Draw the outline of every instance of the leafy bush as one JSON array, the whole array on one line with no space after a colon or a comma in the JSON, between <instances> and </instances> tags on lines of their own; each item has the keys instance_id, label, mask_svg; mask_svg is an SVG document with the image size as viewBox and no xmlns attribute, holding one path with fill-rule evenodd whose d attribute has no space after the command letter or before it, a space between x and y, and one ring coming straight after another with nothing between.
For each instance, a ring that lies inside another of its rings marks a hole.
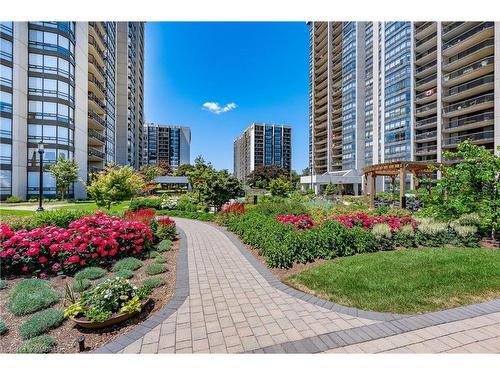
<instances>
[{"instance_id":1,"label":"leafy bush","mask_svg":"<svg viewBox=\"0 0 500 375\"><path fill-rule=\"evenodd\" d=\"M145 225L150 226L151 223L154 219L156 214L156 210L153 208L140 208L140 209L133 211L135 210L130 210L125 212L124 215L124 219L128 221L133 221L142 223Z\"/></svg>"},{"instance_id":2,"label":"leafy bush","mask_svg":"<svg viewBox=\"0 0 500 375\"><path fill-rule=\"evenodd\" d=\"M7 284L8 285L6 280L4 280L0 279L0 290L7 288Z\"/></svg>"},{"instance_id":3,"label":"leafy bush","mask_svg":"<svg viewBox=\"0 0 500 375\"><path fill-rule=\"evenodd\" d=\"M282 200L274 198L270 200L264 200L260 203L255 206L249 207L249 211L266 215L272 215L272 216L288 214L293 215L309 214L308 210L303 204L299 203L292 202L288 200Z\"/></svg>"},{"instance_id":4,"label":"leafy bush","mask_svg":"<svg viewBox=\"0 0 500 375\"><path fill-rule=\"evenodd\" d=\"M155 234L158 239L161 240L166 239L173 240L177 237L176 225L175 221L171 219L168 217L162 217L156 222L158 223L157 228Z\"/></svg>"},{"instance_id":5,"label":"leafy bush","mask_svg":"<svg viewBox=\"0 0 500 375\"><path fill-rule=\"evenodd\" d=\"M17 352L24 354L41 354L50 353L54 349L57 344L55 339L53 337L46 335L35 337L23 342Z\"/></svg>"},{"instance_id":6,"label":"leafy bush","mask_svg":"<svg viewBox=\"0 0 500 375\"><path fill-rule=\"evenodd\" d=\"M4 335L8 330L7 325L6 327L5 321L4 323L1 319L0 322L0 336Z\"/></svg>"},{"instance_id":7,"label":"leafy bush","mask_svg":"<svg viewBox=\"0 0 500 375\"><path fill-rule=\"evenodd\" d=\"M167 259L165 256L160 255L156 257L155 258L155 262L158 263L167 263L168 260Z\"/></svg>"},{"instance_id":8,"label":"leafy bush","mask_svg":"<svg viewBox=\"0 0 500 375\"><path fill-rule=\"evenodd\" d=\"M86 279L82 278L84 279L75 279L72 287L74 292L80 293L90 288L92 284L90 280Z\"/></svg>"},{"instance_id":9,"label":"leafy bush","mask_svg":"<svg viewBox=\"0 0 500 375\"><path fill-rule=\"evenodd\" d=\"M145 272L147 275L151 276L166 272L168 270L167 269L166 265L158 263L153 263L151 264L150 264L146 267Z\"/></svg>"},{"instance_id":10,"label":"leafy bush","mask_svg":"<svg viewBox=\"0 0 500 375\"><path fill-rule=\"evenodd\" d=\"M23 201L21 197L15 196L11 196L7 198L6 198L5 202L8 203L19 203Z\"/></svg>"},{"instance_id":11,"label":"leafy bush","mask_svg":"<svg viewBox=\"0 0 500 375\"><path fill-rule=\"evenodd\" d=\"M147 208L151 208L156 210L160 210L162 209L162 205L163 199L160 197L141 197L139 198L135 198L130 201L129 208L132 211L136 211L140 209Z\"/></svg>"},{"instance_id":12,"label":"leafy bush","mask_svg":"<svg viewBox=\"0 0 500 375\"><path fill-rule=\"evenodd\" d=\"M163 278L159 276L153 276L144 280L143 285L144 286L148 288L153 289L161 286L165 284L165 282Z\"/></svg>"},{"instance_id":13,"label":"leafy bush","mask_svg":"<svg viewBox=\"0 0 500 375\"><path fill-rule=\"evenodd\" d=\"M122 269L116 272L115 271L115 276L118 277L126 279L130 279L134 276L134 272L130 270L126 269Z\"/></svg>"},{"instance_id":14,"label":"leafy bush","mask_svg":"<svg viewBox=\"0 0 500 375\"><path fill-rule=\"evenodd\" d=\"M48 281L39 279L27 279L20 282L10 290L8 297L8 310L17 316L26 315L46 308L58 302L60 298L59 294Z\"/></svg>"},{"instance_id":15,"label":"leafy bush","mask_svg":"<svg viewBox=\"0 0 500 375\"><path fill-rule=\"evenodd\" d=\"M161 253L164 252L172 250L173 245L172 241L168 239L165 239L161 241L160 242L157 246L157 251Z\"/></svg>"},{"instance_id":16,"label":"leafy bush","mask_svg":"<svg viewBox=\"0 0 500 375\"><path fill-rule=\"evenodd\" d=\"M83 280L81 279L93 280L98 279L106 275L107 271L104 269L97 267L88 267L76 273L74 276L76 280Z\"/></svg>"},{"instance_id":17,"label":"leafy bush","mask_svg":"<svg viewBox=\"0 0 500 375\"><path fill-rule=\"evenodd\" d=\"M160 255L160 252L156 251L151 251L148 255L149 259L152 259Z\"/></svg>"},{"instance_id":18,"label":"leafy bush","mask_svg":"<svg viewBox=\"0 0 500 375\"><path fill-rule=\"evenodd\" d=\"M447 223L441 222L436 221L432 219L422 219L417 227L416 239L417 243L424 246L435 247L442 246L450 242L451 238Z\"/></svg>"},{"instance_id":19,"label":"leafy bush","mask_svg":"<svg viewBox=\"0 0 500 375\"><path fill-rule=\"evenodd\" d=\"M22 339L24 340L32 338L48 332L48 331L61 325L64 319L64 315L63 311L56 309L51 308L41 312L35 315L21 325L19 329L19 333Z\"/></svg>"},{"instance_id":20,"label":"leafy bush","mask_svg":"<svg viewBox=\"0 0 500 375\"><path fill-rule=\"evenodd\" d=\"M378 223L373 226L371 231L377 241L379 245L379 250L393 250L394 246L392 240L392 231L389 225L385 223Z\"/></svg>"},{"instance_id":21,"label":"leafy bush","mask_svg":"<svg viewBox=\"0 0 500 375\"><path fill-rule=\"evenodd\" d=\"M268 188L272 195L272 196L285 197L286 197L291 190L292 190L292 186L290 182L285 178L287 177L282 177L271 180Z\"/></svg>"},{"instance_id":22,"label":"leafy bush","mask_svg":"<svg viewBox=\"0 0 500 375\"><path fill-rule=\"evenodd\" d=\"M195 212L176 210L163 210L158 213L158 214L167 215L171 217L178 217L198 220L203 221L212 221L215 219L215 215L213 213L205 212Z\"/></svg>"},{"instance_id":23,"label":"leafy bush","mask_svg":"<svg viewBox=\"0 0 500 375\"><path fill-rule=\"evenodd\" d=\"M127 270L134 271L142 267L143 263L143 262L136 258L130 257L129 258L125 258L119 261L113 265L112 270L115 272L122 270Z\"/></svg>"},{"instance_id":24,"label":"leafy bush","mask_svg":"<svg viewBox=\"0 0 500 375\"><path fill-rule=\"evenodd\" d=\"M33 218L33 228L37 228L43 226L53 226L63 228L68 228L70 224L74 221L79 219L84 216L93 214L89 211L83 210L76 210L59 209L55 210L47 210L36 213Z\"/></svg>"},{"instance_id":25,"label":"leafy bush","mask_svg":"<svg viewBox=\"0 0 500 375\"><path fill-rule=\"evenodd\" d=\"M64 312L65 317L82 315L92 322L101 322L106 320L111 317L114 313L140 311L141 309L141 301L144 297L144 293L136 287L131 284L130 281L117 277L115 278L106 280L90 290L83 293L80 299L75 303L67 307Z\"/></svg>"}]
</instances>

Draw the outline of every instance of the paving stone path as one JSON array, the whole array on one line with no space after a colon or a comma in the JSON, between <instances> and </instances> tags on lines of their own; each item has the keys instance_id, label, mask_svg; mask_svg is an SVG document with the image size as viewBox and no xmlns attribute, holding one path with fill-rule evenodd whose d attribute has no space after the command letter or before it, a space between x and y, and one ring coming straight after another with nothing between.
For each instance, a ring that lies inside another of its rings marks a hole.
<instances>
[{"instance_id":1,"label":"paving stone path","mask_svg":"<svg viewBox=\"0 0 500 375\"><path fill-rule=\"evenodd\" d=\"M367 312L340 306L294 290L281 283L245 249L235 236L210 224L180 218L176 220L181 236L181 246L177 268L177 282L175 296L168 305L137 327L96 351L103 353L270 353L368 352L416 352L500 352L500 300L434 313L415 316L406 316Z\"/></svg>"}]
</instances>

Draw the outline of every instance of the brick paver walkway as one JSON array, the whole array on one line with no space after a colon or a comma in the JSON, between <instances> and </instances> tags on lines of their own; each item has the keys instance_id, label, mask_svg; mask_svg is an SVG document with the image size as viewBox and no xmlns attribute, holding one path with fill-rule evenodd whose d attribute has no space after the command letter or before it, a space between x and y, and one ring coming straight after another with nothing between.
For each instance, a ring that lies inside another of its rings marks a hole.
<instances>
[{"instance_id":1,"label":"brick paver walkway","mask_svg":"<svg viewBox=\"0 0 500 375\"><path fill-rule=\"evenodd\" d=\"M147 353L199 353L284 352L307 353L330 352L444 352L449 351L500 352L500 301L413 317L409 317L367 312L341 307L286 287L277 280L249 254L233 236L209 224L185 219L175 219L181 231L186 254L180 254L176 295L169 305L134 331L101 348L98 352Z\"/></svg>"}]
</instances>

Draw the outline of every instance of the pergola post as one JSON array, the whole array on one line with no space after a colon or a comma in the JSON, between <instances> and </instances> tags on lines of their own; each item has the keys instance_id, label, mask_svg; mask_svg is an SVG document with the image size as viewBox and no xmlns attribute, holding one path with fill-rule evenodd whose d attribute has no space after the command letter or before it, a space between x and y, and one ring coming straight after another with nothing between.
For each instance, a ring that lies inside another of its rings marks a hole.
<instances>
[{"instance_id":1,"label":"pergola post","mask_svg":"<svg viewBox=\"0 0 500 375\"><path fill-rule=\"evenodd\" d=\"M403 165L400 169L399 173L400 185L400 194L399 198L400 208L406 208L406 202L404 198L405 196L405 175L406 173L405 168Z\"/></svg>"},{"instance_id":2,"label":"pergola post","mask_svg":"<svg viewBox=\"0 0 500 375\"><path fill-rule=\"evenodd\" d=\"M366 173L363 176L363 194L365 197L368 196L368 177Z\"/></svg>"},{"instance_id":3,"label":"pergola post","mask_svg":"<svg viewBox=\"0 0 500 375\"><path fill-rule=\"evenodd\" d=\"M392 199L394 199L396 190L396 176L391 176L392 195Z\"/></svg>"},{"instance_id":4,"label":"pergola post","mask_svg":"<svg viewBox=\"0 0 500 375\"><path fill-rule=\"evenodd\" d=\"M419 190L418 192L419 186L419 177L417 173L414 173L414 178L415 194L416 198L420 197L419 196Z\"/></svg>"},{"instance_id":5,"label":"pergola post","mask_svg":"<svg viewBox=\"0 0 500 375\"><path fill-rule=\"evenodd\" d=\"M371 175L371 189L370 204L370 208L374 209L375 207L376 186L376 176L375 172L372 172Z\"/></svg>"}]
</instances>

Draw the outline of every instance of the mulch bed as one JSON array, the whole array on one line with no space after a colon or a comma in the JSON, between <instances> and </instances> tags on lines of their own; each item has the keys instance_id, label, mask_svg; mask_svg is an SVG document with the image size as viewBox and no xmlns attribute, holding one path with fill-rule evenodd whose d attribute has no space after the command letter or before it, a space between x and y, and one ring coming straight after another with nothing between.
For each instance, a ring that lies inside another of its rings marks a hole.
<instances>
[{"instance_id":1,"label":"mulch bed","mask_svg":"<svg viewBox=\"0 0 500 375\"><path fill-rule=\"evenodd\" d=\"M165 285L155 288L151 295L151 302L135 317L117 325L97 330L90 330L77 327L71 320L66 319L60 327L50 330L47 334L55 338L57 342L56 353L77 353L79 349L76 340L83 335L85 339L86 351L92 351L108 343L122 334L132 330L137 324L145 320L158 310L167 304L173 295L175 289L176 265L179 246L179 241L175 240L171 251L162 253L167 259L168 272L157 275L165 278ZM8 279L8 287L0 291L0 319L4 321L8 329L7 333L0 337L0 353L15 353L23 341L18 333L18 327L36 313L20 317L13 316L7 309L7 295L14 285L22 280L22 278ZM64 309L64 296L66 283L73 285L73 277L54 277L49 280L60 293L62 297L60 301L51 307ZM134 277L130 279L133 285L141 286L144 279L150 277L144 273L148 264L154 263L154 259L145 259L141 268L134 272ZM93 281L94 284L107 278L112 277L114 273L110 272L101 279Z\"/></svg>"}]
</instances>

